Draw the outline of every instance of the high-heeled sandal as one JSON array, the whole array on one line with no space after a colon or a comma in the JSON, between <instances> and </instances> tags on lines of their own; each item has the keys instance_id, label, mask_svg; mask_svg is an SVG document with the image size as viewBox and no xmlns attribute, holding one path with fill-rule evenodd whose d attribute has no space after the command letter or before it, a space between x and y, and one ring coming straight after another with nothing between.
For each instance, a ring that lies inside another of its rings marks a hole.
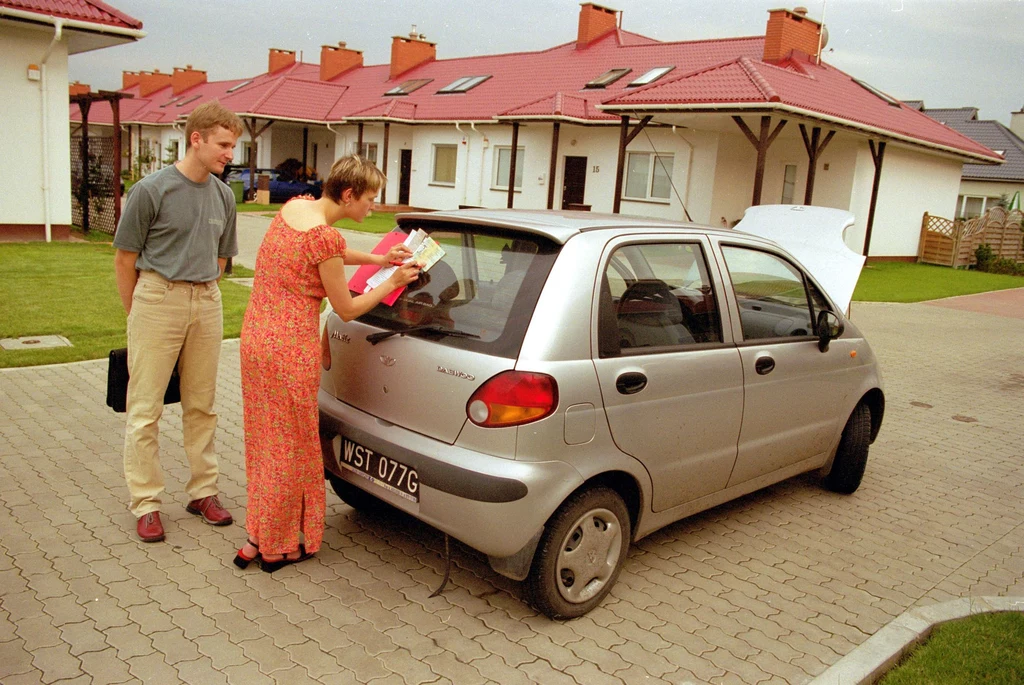
<instances>
[{"instance_id":1,"label":"high-heeled sandal","mask_svg":"<svg viewBox=\"0 0 1024 685\"><path fill-rule=\"evenodd\" d=\"M299 556L295 558L289 558L287 554L283 555L281 559L270 561L260 558L260 566L261 570L268 573L272 573L286 566L300 562L312 557L316 553L307 553L303 544L300 543L298 551Z\"/></svg>"},{"instance_id":2,"label":"high-heeled sandal","mask_svg":"<svg viewBox=\"0 0 1024 685\"><path fill-rule=\"evenodd\" d=\"M251 540L247 540L247 544L251 546L257 550L257 553L252 557L248 557L243 554L244 546L239 550L234 559L233 562L239 569L246 569L251 562L261 558L258 545Z\"/></svg>"}]
</instances>

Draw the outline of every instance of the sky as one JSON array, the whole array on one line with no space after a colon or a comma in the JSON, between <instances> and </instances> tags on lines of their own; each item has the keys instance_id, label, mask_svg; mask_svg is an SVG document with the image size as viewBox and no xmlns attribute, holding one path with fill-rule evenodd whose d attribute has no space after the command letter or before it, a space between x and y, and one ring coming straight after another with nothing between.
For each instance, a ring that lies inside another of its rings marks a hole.
<instances>
[{"instance_id":1,"label":"sky","mask_svg":"<svg viewBox=\"0 0 1024 685\"><path fill-rule=\"evenodd\" d=\"M166 72L188 65L207 72L209 81L238 79L266 72L269 48L293 50L307 63L318 63L321 45L345 42L349 48L363 51L365 65L388 63L392 36L409 34L413 27L436 45L437 59L541 50L575 40L580 2L576 0L379 0L358 3L347 0L106 0L110 5L142 21L147 36L135 43L74 55L69 58L69 79L89 84L93 90L121 88L121 71L155 70ZM928 108L978 107L980 118L1009 123L1011 112L1024 110L1024 0L696 0L608 0L595 3L622 12L622 29L663 41L688 41L764 34L769 9L805 6L811 19L824 20L829 36L822 60L901 100L923 100Z\"/></svg>"}]
</instances>

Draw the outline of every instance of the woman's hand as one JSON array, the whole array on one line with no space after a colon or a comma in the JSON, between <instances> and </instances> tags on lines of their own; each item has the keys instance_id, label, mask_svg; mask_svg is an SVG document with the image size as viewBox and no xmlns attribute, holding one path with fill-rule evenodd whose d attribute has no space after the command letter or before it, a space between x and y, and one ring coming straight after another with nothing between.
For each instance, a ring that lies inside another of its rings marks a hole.
<instances>
[{"instance_id":1,"label":"woman's hand","mask_svg":"<svg viewBox=\"0 0 1024 685\"><path fill-rule=\"evenodd\" d=\"M412 255L412 253L408 247L401 243L397 243L390 248L388 252L384 256L384 262L381 266L394 265L400 263Z\"/></svg>"},{"instance_id":2,"label":"woman's hand","mask_svg":"<svg viewBox=\"0 0 1024 685\"><path fill-rule=\"evenodd\" d=\"M390 276L389 280L395 289L408 285L417 279L420 273L420 264L416 262L410 262L396 268L395 272Z\"/></svg>"}]
</instances>

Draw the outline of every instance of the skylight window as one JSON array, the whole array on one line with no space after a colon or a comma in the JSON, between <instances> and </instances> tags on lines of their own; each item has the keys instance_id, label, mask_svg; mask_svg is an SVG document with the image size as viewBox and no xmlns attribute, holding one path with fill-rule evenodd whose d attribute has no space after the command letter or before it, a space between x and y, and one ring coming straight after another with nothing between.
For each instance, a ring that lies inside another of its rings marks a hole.
<instances>
[{"instance_id":1,"label":"skylight window","mask_svg":"<svg viewBox=\"0 0 1024 685\"><path fill-rule=\"evenodd\" d=\"M857 84L877 97L883 100L893 107L900 107L902 102L886 94L863 81L857 79L853 79Z\"/></svg>"},{"instance_id":2,"label":"skylight window","mask_svg":"<svg viewBox=\"0 0 1024 685\"><path fill-rule=\"evenodd\" d=\"M592 89L603 88L615 82L631 71L629 68L615 68L607 71L598 77L585 84L584 88Z\"/></svg>"},{"instance_id":3,"label":"skylight window","mask_svg":"<svg viewBox=\"0 0 1024 685\"><path fill-rule=\"evenodd\" d=\"M181 99L182 96L177 96L173 97L159 106L162 107L160 108L166 107L172 104Z\"/></svg>"},{"instance_id":4,"label":"skylight window","mask_svg":"<svg viewBox=\"0 0 1024 685\"><path fill-rule=\"evenodd\" d=\"M431 82L433 79L413 79L404 82L384 93L385 96L396 96L409 94Z\"/></svg>"},{"instance_id":5,"label":"skylight window","mask_svg":"<svg viewBox=\"0 0 1024 685\"><path fill-rule=\"evenodd\" d=\"M176 106L181 107L198 99L202 96L198 94L184 100L178 102Z\"/></svg>"},{"instance_id":6,"label":"skylight window","mask_svg":"<svg viewBox=\"0 0 1024 685\"><path fill-rule=\"evenodd\" d=\"M232 93L254 82L251 79L235 85L225 91L228 93Z\"/></svg>"},{"instance_id":7,"label":"skylight window","mask_svg":"<svg viewBox=\"0 0 1024 685\"><path fill-rule=\"evenodd\" d=\"M436 91L438 94L457 93L463 93L468 91L489 79L491 75L463 77Z\"/></svg>"},{"instance_id":8,"label":"skylight window","mask_svg":"<svg viewBox=\"0 0 1024 685\"><path fill-rule=\"evenodd\" d=\"M673 66L664 66L651 69L639 77L628 84L627 87L633 87L645 85L652 83L671 71L676 67Z\"/></svg>"}]
</instances>

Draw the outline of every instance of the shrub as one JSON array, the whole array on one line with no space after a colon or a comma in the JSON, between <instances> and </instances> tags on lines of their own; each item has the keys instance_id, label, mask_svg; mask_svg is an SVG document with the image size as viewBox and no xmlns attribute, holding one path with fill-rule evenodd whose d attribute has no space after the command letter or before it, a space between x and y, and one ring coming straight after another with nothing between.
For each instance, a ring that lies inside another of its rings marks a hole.
<instances>
[{"instance_id":1,"label":"shrub","mask_svg":"<svg viewBox=\"0 0 1024 685\"><path fill-rule=\"evenodd\" d=\"M976 269L980 271L989 271L993 261L995 260L995 255L990 245L986 244L981 244L975 249Z\"/></svg>"}]
</instances>

